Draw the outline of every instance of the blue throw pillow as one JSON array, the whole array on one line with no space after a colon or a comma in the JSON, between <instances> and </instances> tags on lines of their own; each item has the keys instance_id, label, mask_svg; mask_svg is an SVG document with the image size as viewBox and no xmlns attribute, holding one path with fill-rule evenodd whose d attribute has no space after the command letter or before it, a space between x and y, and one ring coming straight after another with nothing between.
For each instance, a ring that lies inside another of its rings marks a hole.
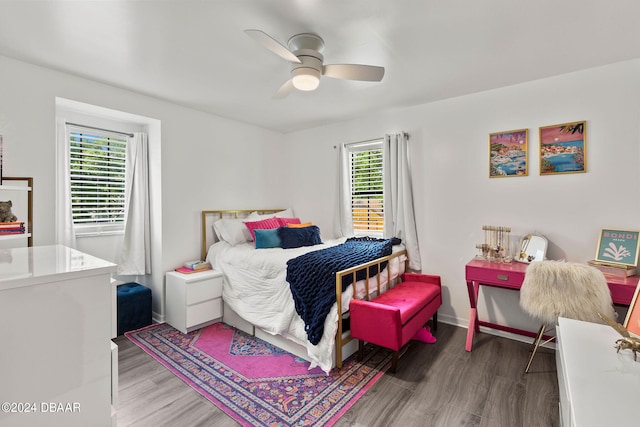
<instances>
[{"instance_id":1,"label":"blue throw pillow","mask_svg":"<svg viewBox=\"0 0 640 427\"><path fill-rule=\"evenodd\" d=\"M323 243L320 238L320 229L316 226L308 226L310 227L297 228L282 227L278 229L278 234L281 240L281 247L285 249L296 248L306 246L311 246Z\"/></svg>"},{"instance_id":2,"label":"blue throw pillow","mask_svg":"<svg viewBox=\"0 0 640 427\"><path fill-rule=\"evenodd\" d=\"M278 233L278 228L273 229L254 229L255 237L255 245L256 249L272 248L281 247L281 240Z\"/></svg>"}]
</instances>

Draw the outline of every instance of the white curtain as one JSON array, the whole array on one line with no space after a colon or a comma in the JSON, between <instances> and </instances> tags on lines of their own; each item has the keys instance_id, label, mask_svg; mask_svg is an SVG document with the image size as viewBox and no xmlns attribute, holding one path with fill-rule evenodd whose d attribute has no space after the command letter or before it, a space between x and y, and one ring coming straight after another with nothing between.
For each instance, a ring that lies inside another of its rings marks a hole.
<instances>
[{"instance_id":1,"label":"white curtain","mask_svg":"<svg viewBox=\"0 0 640 427\"><path fill-rule=\"evenodd\" d=\"M343 144L340 146L338 172L338 206L336 224L337 222L337 236L348 237L353 236L353 229L351 203L351 188L349 164L349 153L345 145Z\"/></svg>"},{"instance_id":2,"label":"white curtain","mask_svg":"<svg viewBox=\"0 0 640 427\"><path fill-rule=\"evenodd\" d=\"M125 230L123 245L118 264L118 275L142 275L151 273L149 193L148 164L148 138L146 133L134 132L134 136L127 145L126 169Z\"/></svg>"},{"instance_id":3,"label":"white curtain","mask_svg":"<svg viewBox=\"0 0 640 427\"><path fill-rule=\"evenodd\" d=\"M416 271L421 270L421 261L418 242L413 200L411 176L409 157L409 148L408 137L405 132L390 134L386 134L384 139L383 148L384 176L384 228L385 238L396 237L401 239L406 247L409 259L409 269Z\"/></svg>"},{"instance_id":4,"label":"white curtain","mask_svg":"<svg viewBox=\"0 0 640 427\"><path fill-rule=\"evenodd\" d=\"M56 243L67 246L72 248L76 248L76 238L73 223L71 205L70 170L70 153L69 132L64 119L59 118L56 123L56 147L57 165L60 170L56 175Z\"/></svg>"}]
</instances>

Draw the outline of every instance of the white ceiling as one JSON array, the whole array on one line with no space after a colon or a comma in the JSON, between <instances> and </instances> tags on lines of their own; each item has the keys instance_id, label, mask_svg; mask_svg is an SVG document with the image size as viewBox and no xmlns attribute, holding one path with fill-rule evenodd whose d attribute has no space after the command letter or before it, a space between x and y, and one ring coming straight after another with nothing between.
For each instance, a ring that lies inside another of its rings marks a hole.
<instances>
[{"instance_id":1,"label":"white ceiling","mask_svg":"<svg viewBox=\"0 0 640 427\"><path fill-rule=\"evenodd\" d=\"M420 104L640 57L640 0L288 0L58 1L0 0L0 54L87 78L222 116L283 132L287 132L357 117L368 112ZM381 83L344 81L324 77L315 93L297 92L282 100L271 99L275 92L289 77L289 64L245 35L243 29L261 29L285 45L289 37L300 32L315 32L325 40L325 63L359 63L385 66L385 76Z\"/></svg>"}]
</instances>

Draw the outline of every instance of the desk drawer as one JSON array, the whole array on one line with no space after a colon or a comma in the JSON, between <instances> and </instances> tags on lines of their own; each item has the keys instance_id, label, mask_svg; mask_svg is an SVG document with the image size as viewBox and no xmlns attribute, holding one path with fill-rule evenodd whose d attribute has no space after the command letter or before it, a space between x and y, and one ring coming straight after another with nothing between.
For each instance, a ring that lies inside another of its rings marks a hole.
<instances>
[{"instance_id":1,"label":"desk drawer","mask_svg":"<svg viewBox=\"0 0 640 427\"><path fill-rule=\"evenodd\" d=\"M495 269L483 267L466 266L466 281L475 281L502 287L513 288L519 289L524 279L525 273L522 271L511 271L507 269Z\"/></svg>"}]
</instances>

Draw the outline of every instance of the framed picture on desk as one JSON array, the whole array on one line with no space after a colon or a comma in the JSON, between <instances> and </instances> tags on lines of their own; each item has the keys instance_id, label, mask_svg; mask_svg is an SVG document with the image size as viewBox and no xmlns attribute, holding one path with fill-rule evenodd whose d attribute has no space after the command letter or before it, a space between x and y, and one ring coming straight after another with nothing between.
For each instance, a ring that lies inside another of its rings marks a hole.
<instances>
[{"instance_id":1,"label":"framed picture on desk","mask_svg":"<svg viewBox=\"0 0 640 427\"><path fill-rule=\"evenodd\" d=\"M632 230L606 229L601 229L598 244L596 256L596 260L601 262L617 264L636 267L638 262L638 251L640 243L640 231Z\"/></svg>"},{"instance_id":2,"label":"framed picture on desk","mask_svg":"<svg viewBox=\"0 0 640 427\"><path fill-rule=\"evenodd\" d=\"M635 291L633 298L629 307L625 321L623 326L632 333L640 337L640 285L638 285Z\"/></svg>"}]
</instances>

